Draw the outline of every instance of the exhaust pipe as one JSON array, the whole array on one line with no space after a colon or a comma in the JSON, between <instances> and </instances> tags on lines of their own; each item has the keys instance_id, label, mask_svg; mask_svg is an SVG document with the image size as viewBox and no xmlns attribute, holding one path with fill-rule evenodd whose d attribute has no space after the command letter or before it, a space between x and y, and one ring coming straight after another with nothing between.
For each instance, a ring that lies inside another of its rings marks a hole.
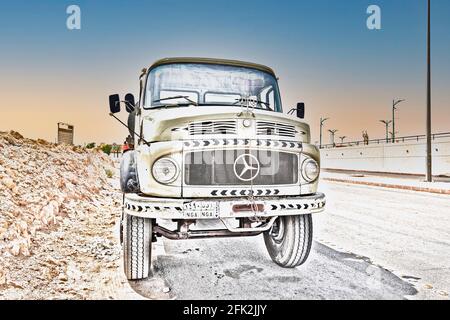
<instances>
[{"instance_id":1,"label":"exhaust pipe","mask_svg":"<svg viewBox=\"0 0 450 320\"><path fill-rule=\"evenodd\" d=\"M233 232L225 229L203 230L190 230L186 232L174 231L165 228L158 225L153 227L154 233L172 240L185 240L190 239L213 238L241 237L250 236L256 236L262 233L262 231Z\"/></svg>"}]
</instances>

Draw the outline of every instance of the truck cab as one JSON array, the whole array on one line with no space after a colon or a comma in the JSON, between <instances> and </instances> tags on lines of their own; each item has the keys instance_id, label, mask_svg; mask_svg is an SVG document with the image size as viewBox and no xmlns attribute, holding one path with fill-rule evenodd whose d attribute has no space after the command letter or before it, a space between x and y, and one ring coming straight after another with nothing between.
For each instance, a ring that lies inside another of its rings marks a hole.
<instances>
[{"instance_id":1,"label":"truck cab","mask_svg":"<svg viewBox=\"0 0 450 320\"><path fill-rule=\"evenodd\" d=\"M121 238L124 250L124 268L128 279L141 279L150 276L152 243L162 237L174 240L183 240L203 238L253 236L262 234L271 259L282 267L297 267L306 261L312 244L312 214L324 211L325 195L317 192L320 167L319 150L311 142L309 125L304 122L304 104L300 103L284 114L276 75L271 68L253 63L231 60L199 58L167 58L158 61L141 72L139 101L135 104L134 96L128 93L122 101L117 93L110 96L110 114L114 116L124 105L129 113L127 126L134 141L134 149L124 153L121 162L121 188L124 196ZM198 228L200 220L215 220L221 222L222 228L214 229Z\"/></svg>"}]
</instances>

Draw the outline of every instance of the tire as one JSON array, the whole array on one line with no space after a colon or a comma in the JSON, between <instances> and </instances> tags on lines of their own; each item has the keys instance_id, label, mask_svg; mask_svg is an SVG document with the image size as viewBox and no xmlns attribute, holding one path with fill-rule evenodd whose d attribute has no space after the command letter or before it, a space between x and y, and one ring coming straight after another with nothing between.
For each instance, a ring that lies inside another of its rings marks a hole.
<instances>
[{"instance_id":1,"label":"tire","mask_svg":"<svg viewBox=\"0 0 450 320\"><path fill-rule=\"evenodd\" d=\"M149 277L151 262L152 236L152 220L148 218L142 218L126 214L124 221L123 250L124 258L124 268L125 274L128 280L134 280L143 279Z\"/></svg>"},{"instance_id":2,"label":"tire","mask_svg":"<svg viewBox=\"0 0 450 320\"><path fill-rule=\"evenodd\" d=\"M269 254L272 260L279 265L286 268L293 268L299 266L305 262L309 255L312 243L313 228L311 215L298 215L294 216L284 216L277 219L271 229L265 232L264 233L264 241Z\"/></svg>"}]
</instances>

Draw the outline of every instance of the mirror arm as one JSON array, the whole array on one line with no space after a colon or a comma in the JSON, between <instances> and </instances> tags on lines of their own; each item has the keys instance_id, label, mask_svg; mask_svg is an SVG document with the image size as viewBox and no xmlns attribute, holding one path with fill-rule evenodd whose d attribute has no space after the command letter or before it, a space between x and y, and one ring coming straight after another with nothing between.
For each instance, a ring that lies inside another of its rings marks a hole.
<instances>
[{"instance_id":1,"label":"mirror arm","mask_svg":"<svg viewBox=\"0 0 450 320\"><path fill-rule=\"evenodd\" d=\"M124 103L130 107L134 108L133 109L133 110L137 107L128 101L120 101Z\"/></svg>"},{"instance_id":2,"label":"mirror arm","mask_svg":"<svg viewBox=\"0 0 450 320\"><path fill-rule=\"evenodd\" d=\"M133 133L140 139L148 146L150 146L150 143L148 142L139 135L133 130L130 129L132 128L130 128L122 121L118 118L112 113L109 113L109 115L116 119L118 121L127 128Z\"/></svg>"}]
</instances>

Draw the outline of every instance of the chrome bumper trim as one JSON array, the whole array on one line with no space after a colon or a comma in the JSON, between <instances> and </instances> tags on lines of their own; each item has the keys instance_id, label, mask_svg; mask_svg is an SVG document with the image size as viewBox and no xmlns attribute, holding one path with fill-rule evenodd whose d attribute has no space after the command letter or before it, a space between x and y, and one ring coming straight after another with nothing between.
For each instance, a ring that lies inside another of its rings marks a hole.
<instances>
[{"instance_id":1,"label":"chrome bumper trim","mask_svg":"<svg viewBox=\"0 0 450 320\"><path fill-rule=\"evenodd\" d=\"M253 204L264 206L264 211L258 212L249 211L233 212L232 207L235 205L248 205L252 203L249 199L243 198L226 198L220 199L216 198L202 199L181 199L159 198L142 196L135 194L129 194L125 195L124 210L127 214L149 218L176 219L213 219L232 218L255 217L268 217L292 215L299 215L317 213L323 211L326 203L325 195L322 193L317 193L312 195L289 197L255 198Z\"/></svg>"}]
</instances>

